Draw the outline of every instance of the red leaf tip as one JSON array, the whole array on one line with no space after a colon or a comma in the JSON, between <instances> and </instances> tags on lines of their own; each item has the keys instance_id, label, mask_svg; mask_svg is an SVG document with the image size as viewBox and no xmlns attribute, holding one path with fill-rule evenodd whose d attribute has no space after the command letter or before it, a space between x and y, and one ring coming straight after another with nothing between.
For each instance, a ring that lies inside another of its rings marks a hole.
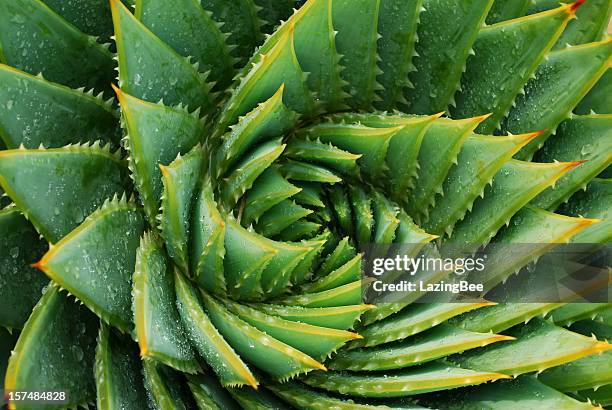
<instances>
[{"instance_id":1,"label":"red leaf tip","mask_svg":"<svg viewBox=\"0 0 612 410\"><path fill-rule=\"evenodd\" d=\"M574 12L582 5L587 1L585 0L578 0L576 1L570 5L570 9L573 13Z\"/></svg>"}]
</instances>

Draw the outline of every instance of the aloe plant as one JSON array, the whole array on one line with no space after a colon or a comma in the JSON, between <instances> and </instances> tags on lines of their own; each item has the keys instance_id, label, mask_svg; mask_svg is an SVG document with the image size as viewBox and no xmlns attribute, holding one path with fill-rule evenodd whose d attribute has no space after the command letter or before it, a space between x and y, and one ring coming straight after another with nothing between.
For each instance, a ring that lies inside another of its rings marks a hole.
<instances>
[{"instance_id":1,"label":"aloe plant","mask_svg":"<svg viewBox=\"0 0 612 410\"><path fill-rule=\"evenodd\" d=\"M610 0L547 1L469 0L277 0L86 0L0 0L0 253L0 368L6 391L66 390L68 401L46 407L251 409L483 409L527 408L584 409L612 403L611 349L612 305L548 303L415 303L417 298L371 306L362 300L365 244L397 245L415 254L431 243L477 247L491 243L533 243L533 250L520 258L500 258L500 270L486 277L488 286L498 284L560 242L609 243L611 235L612 102L608 91L612 43L604 33L612 8ZM31 404L12 399L9 409L30 409ZM431 272L431 281L446 273Z\"/></svg>"}]
</instances>

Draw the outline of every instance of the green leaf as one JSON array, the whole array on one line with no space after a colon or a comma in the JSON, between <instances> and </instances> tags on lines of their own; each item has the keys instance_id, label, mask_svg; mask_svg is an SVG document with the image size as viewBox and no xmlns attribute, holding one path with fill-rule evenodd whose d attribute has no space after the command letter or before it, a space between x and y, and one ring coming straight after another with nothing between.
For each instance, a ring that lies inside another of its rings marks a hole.
<instances>
[{"instance_id":1,"label":"green leaf","mask_svg":"<svg viewBox=\"0 0 612 410\"><path fill-rule=\"evenodd\" d=\"M576 45L583 44L600 40L606 31L612 9L612 3L608 0L590 0L583 3L576 3L579 7L576 13L576 19L570 22L555 46L555 48L563 48L568 45Z\"/></svg>"},{"instance_id":2,"label":"green leaf","mask_svg":"<svg viewBox=\"0 0 612 410\"><path fill-rule=\"evenodd\" d=\"M422 215L427 218L429 208L435 205L436 195L442 192L442 185L449 170L456 161L462 145L474 129L486 117L479 117L470 119L456 121L445 119L434 121L425 134L418 155L418 161L419 167L418 174L414 189L410 195L402 198L407 204L407 209L413 218Z\"/></svg>"},{"instance_id":3,"label":"green leaf","mask_svg":"<svg viewBox=\"0 0 612 410\"><path fill-rule=\"evenodd\" d=\"M492 289L495 285L505 281L509 276L538 258L559 244L568 242L574 235L599 221L592 219L568 217L552 213L529 205L524 207L510 220L509 225L498 233L494 242L508 244L532 244L527 251L518 245L519 250L509 251L507 247L498 247L487 254L486 271L479 275L479 279L484 286L485 291Z\"/></svg>"},{"instance_id":4,"label":"green leaf","mask_svg":"<svg viewBox=\"0 0 612 410\"><path fill-rule=\"evenodd\" d=\"M218 136L226 131L227 127L237 122L238 118L255 108L257 104L266 100L273 96L280 87L284 87L281 91L284 102L288 108L301 114L311 114L314 109L314 100L307 87L305 74L302 70L296 56L294 45L294 30L286 30L280 36L277 43L266 53L259 56L254 65L242 79L226 104L217 123L216 130L214 135Z\"/></svg>"},{"instance_id":5,"label":"green leaf","mask_svg":"<svg viewBox=\"0 0 612 410\"><path fill-rule=\"evenodd\" d=\"M350 260L357 255L355 249L350 242L348 237L344 237L336 246L333 251L327 255L325 259L317 270L315 274L317 278L326 276L350 261Z\"/></svg>"},{"instance_id":6,"label":"green leaf","mask_svg":"<svg viewBox=\"0 0 612 410\"><path fill-rule=\"evenodd\" d=\"M266 211L259 219L254 228L261 234L267 237L271 237L277 235L283 230L288 227L293 223L311 214L313 211L303 207L290 200L283 200Z\"/></svg>"},{"instance_id":7,"label":"green leaf","mask_svg":"<svg viewBox=\"0 0 612 410\"><path fill-rule=\"evenodd\" d=\"M164 189L161 207L162 211L159 220L160 230L165 242L168 253L178 267L185 273L189 273L189 258L187 245L189 241L191 224L192 208L194 201L195 191L199 186L200 175L204 161L204 153L201 147L197 146L185 156L176 158L169 166L160 165Z\"/></svg>"},{"instance_id":8,"label":"green leaf","mask_svg":"<svg viewBox=\"0 0 612 410\"><path fill-rule=\"evenodd\" d=\"M216 20L222 31L229 35L227 42L237 48L233 53L240 58L244 59L250 56L257 45L263 41L263 36L260 30L262 22L257 15L258 8L252 0L239 0L230 2L223 0L203 0L200 5L207 11L212 12L212 17Z\"/></svg>"},{"instance_id":9,"label":"green leaf","mask_svg":"<svg viewBox=\"0 0 612 410\"><path fill-rule=\"evenodd\" d=\"M374 219L375 224L374 233L374 243L379 244L389 244L393 242L395 236L395 232L401 222L397 217L400 209L396 205L377 192L373 197Z\"/></svg>"},{"instance_id":10,"label":"green leaf","mask_svg":"<svg viewBox=\"0 0 612 410\"><path fill-rule=\"evenodd\" d=\"M287 407L286 403L282 401L268 390L260 387L257 391L247 388L243 388L241 389L233 389L229 391L233 397L240 405L242 409L253 410L283 410Z\"/></svg>"},{"instance_id":11,"label":"green leaf","mask_svg":"<svg viewBox=\"0 0 612 410\"><path fill-rule=\"evenodd\" d=\"M182 374L153 360L144 360L143 362L145 385L152 408L163 410L176 410L191 409L195 407L194 399L190 391Z\"/></svg>"},{"instance_id":12,"label":"green leaf","mask_svg":"<svg viewBox=\"0 0 612 410\"><path fill-rule=\"evenodd\" d=\"M81 223L84 219L107 199L124 191L124 182L127 178L127 169L118 154L112 154L107 146L101 148L97 142L92 145L74 145L61 148L28 150L22 149L0 151L0 184L35 227L49 242L55 243Z\"/></svg>"},{"instance_id":13,"label":"green leaf","mask_svg":"<svg viewBox=\"0 0 612 410\"><path fill-rule=\"evenodd\" d=\"M104 43L109 43L113 34L112 20L109 2L102 0L44 0L44 3L81 31L92 36L97 37L98 41Z\"/></svg>"},{"instance_id":14,"label":"green leaf","mask_svg":"<svg viewBox=\"0 0 612 410\"><path fill-rule=\"evenodd\" d=\"M131 290L131 279L134 268L139 239L144 230L144 217L141 209L131 202L114 199L105 203L101 208L85 219L83 223L53 246L35 266L42 270L52 279L76 297L105 321L125 332L132 330Z\"/></svg>"},{"instance_id":15,"label":"green leaf","mask_svg":"<svg viewBox=\"0 0 612 410\"><path fill-rule=\"evenodd\" d=\"M354 108L370 108L373 102L381 99L376 92L382 89L376 78L382 72L378 65L379 59L377 45L380 35L378 31L379 17L381 0L333 0L332 5L333 26L337 33L335 40L338 51L342 58L340 63L343 67L341 74L342 78L348 83L347 89L352 98L348 100L350 106Z\"/></svg>"},{"instance_id":16,"label":"green leaf","mask_svg":"<svg viewBox=\"0 0 612 410\"><path fill-rule=\"evenodd\" d=\"M165 104L173 106L181 103L193 110L201 108L204 113L208 113L214 106L209 84L206 83L205 76L199 73L189 60L180 55L157 37L132 15L128 9L118 0L111 0L111 7L115 32L119 65L119 87L127 93L137 98L154 103L163 100Z\"/></svg>"},{"instance_id":17,"label":"green leaf","mask_svg":"<svg viewBox=\"0 0 612 410\"><path fill-rule=\"evenodd\" d=\"M343 180L327 168L326 168L297 161L288 161L279 167L281 172L287 179L298 181L334 184Z\"/></svg>"},{"instance_id":18,"label":"green leaf","mask_svg":"<svg viewBox=\"0 0 612 410\"><path fill-rule=\"evenodd\" d=\"M567 392L574 392L578 390L583 390L600 387L600 386L612 383L612 352L608 351L602 353L589 356L545 371L538 377L542 382L560 391ZM570 373L572 377L566 377Z\"/></svg>"},{"instance_id":19,"label":"green leaf","mask_svg":"<svg viewBox=\"0 0 612 410\"><path fill-rule=\"evenodd\" d=\"M612 49L612 41L606 41L573 47L550 53L547 58L538 68L533 79L525 87L525 95L519 95L515 101L515 105L502 123L502 132L515 134L543 129L548 130L532 141L517 154L518 159L529 159L551 134L562 121L567 118L574 108L605 72L609 66Z\"/></svg>"},{"instance_id":20,"label":"green leaf","mask_svg":"<svg viewBox=\"0 0 612 410\"><path fill-rule=\"evenodd\" d=\"M591 89L574 110L575 113L580 114L589 114L593 112L601 114L612 114L612 72L609 68Z\"/></svg>"},{"instance_id":21,"label":"green leaf","mask_svg":"<svg viewBox=\"0 0 612 410\"><path fill-rule=\"evenodd\" d=\"M393 397L400 397L479 384L509 377L499 373L476 371L435 363L391 374L364 375L339 372L329 372L325 373L315 372L300 379L308 385L326 390L355 396L388 398Z\"/></svg>"},{"instance_id":22,"label":"green leaf","mask_svg":"<svg viewBox=\"0 0 612 410\"><path fill-rule=\"evenodd\" d=\"M537 319L508 333L516 338L516 340L501 344L494 344L478 350L474 350L452 359L450 359L464 367L475 369L486 370L515 376L520 374L543 370L582 358L612 348L612 345L589 338L553 325L541 319Z\"/></svg>"},{"instance_id":23,"label":"green leaf","mask_svg":"<svg viewBox=\"0 0 612 410\"><path fill-rule=\"evenodd\" d=\"M364 174L370 181L378 182L386 168L385 160L391 139L403 128L401 126L385 128L375 128L359 125L353 125L326 123L323 123L315 126L303 129L302 132L309 137L319 139L325 143L329 143L350 153L362 155L357 161L357 163Z\"/></svg>"},{"instance_id":24,"label":"green leaf","mask_svg":"<svg viewBox=\"0 0 612 410\"><path fill-rule=\"evenodd\" d=\"M586 116L576 116L561 123L555 136L547 140L542 150L537 153L540 162L564 161L572 161L581 160L586 162L577 166L574 170L558 180L553 189L549 188L537 196L532 202L536 206L554 211L561 203L566 201L570 196L581 188L585 188L587 182L591 180L605 169L612 164L612 115L588 115Z\"/></svg>"},{"instance_id":25,"label":"green leaf","mask_svg":"<svg viewBox=\"0 0 612 410\"><path fill-rule=\"evenodd\" d=\"M297 114L288 108L283 102L284 83L272 96L243 117L239 118L238 123L230 126L230 131L224 135L222 142L216 154L214 166L211 167L211 172L216 176L224 175L226 171L242 158L255 144L286 134L297 122Z\"/></svg>"},{"instance_id":26,"label":"green leaf","mask_svg":"<svg viewBox=\"0 0 612 410\"><path fill-rule=\"evenodd\" d=\"M465 141L457 158L457 164L450 169L442 186L443 196L437 199L436 206L431 210L428 221L422 225L424 230L440 235L445 234L450 235L455 224L463 218L471 207L478 196L483 194L486 186L492 179L497 171L519 150L533 138L539 134L535 133L507 137L471 135Z\"/></svg>"},{"instance_id":27,"label":"green leaf","mask_svg":"<svg viewBox=\"0 0 612 410\"><path fill-rule=\"evenodd\" d=\"M221 30L219 25L197 0L145 0L137 2L135 14L139 20L159 38L184 57L192 57L199 65L199 72L210 72L209 79L217 83L220 90L224 89L232 82L234 59L230 54L230 49L226 41L226 36Z\"/></svg>"},{"instance_id":28,"label":"green leaf","mask_svg":"<svg viewBox=\"0 0 612 410\"><path fill-rule=\"evenodd\" d=\"M561 303L501 303L496 305L484 307L475 311L467 312L450 320L451 324L473 332L492 332L496 333L504 331L514 326L528 321L537 316L546 317L552 310L564 305Z\"/></svg>"},{"instance_id":29,"label":"green leaf","mask_svg":"<svg viewBox=\"0 0 612 410\"><path fill-rule=\"evenodd\" d=\"M288 145L284 155L290 158L307 162L315 162L335 170L342 174L353 175L357 172L357 161L362 155L350 153L337 148L330 144L325 144L318 141L314 141L298 139L291 139L288 143Z\"/></svg>"},{"instance_id":30,"label":"green leaf","mask_svg":"<svg viewBox=\"0 0 612 410\"><path fill-rule=\"evenodd\" d=\"M611 305L604 303L569 303L552 312L551 319L555 324L562 326L568 326L575 322L589 318L595 318L597 313L608 309Z\"/></svg>"},{"instance_id":31,"label":"green leaf","mask_svg":"<svg viewBox=\"0 0 612 410\"><path fill-rule=\"evenodd\" d=\"M373 405L357 403L351 399L347 399L331 396L316 390L309 389L301 383L292 382L281 384L270 384L267 387L284 400L299 409L318 410L334 409L341 410L391 410L395 409L399 410L422 409L421 407L415 406L402 405L399 407L383 405Z\"/></svg>"},{"instance_id":32,"label":"green leaf","mask_svg":"<svg viewBox=\"0 0 612 410\"><path fill-rule=\"evenodd\" d=\"M42 288L48 283L48 279L40 272L30 266L42 256L47 248L47 244L41 240L33 227L20 213L16 208L10 207L0 210L0 297L3 307L0 311L0 327L4 326L10 329L21 328L29 316L35 304L40 298Z\"/></svg>"},{"instance_id":33,"label":"green leaf","mask_svg":"<svg viewBox=\"0 0 612 410\"><path fill-rule=\"evenodd\" d=\"M95 357L95 372L97 399L97 408L101 410L109 410L118 408L125 409L141 409L147 400L145 389L141 381L142 377L142 366L139 359L137 346L133 342L128 340L124 337L120 337L105 325L101 323Z\"/></svg>"},{"instance_id":34,"label":"green leaf","mask_svg":"<svg viewBox=\"0 0 612 410\"><path fill-rule=\"evenodd\" d=\"M57 14L40 0L15 0L1 2L0 8L0 61L21 70L34 75L41 73L50 81L66 85L73 88L84 87L88 89L107 90L114 76L114 64L111 53L91 37L84 34Z\"/></svg>"},{"instance_id":35,"label":"green leaf","mask_svg":"<svg viewBox=\"0 0 612 410\"><path fill-rule=\"evenodd\" d=\"M358 320L362 313L373 307L370 305L354 305L334 307L310 308L298 306L287 306L268 304L255 304L253 306L267 314L277 316L296 322L300 322L312 325L343 330L351 329Z\"/></svg>"},{"instance_id":36,"label":"green leaf","mask_svg":"<svg viewBox=\"0 0 612 410\"><path fill-rule=\"evenodd\" d=\"M485 188L483 197L476 200L472 208L461 221L457 223L450 238L450 242L460 244L476 246L488 242L504 224L509 223L511 217L540 192L555 182L559 178L579 164L575 162L561 163L536 163L510 160L494 175L492 185Z\"/></svg>"},{"instance_id":37,"label":"green leaf","mask_svg":"<svg viewBox=\"0 0 612 410\"><path fill-rule=\"evenodd\" d=\"M258 382L245 364L214 326L202 307L200 298L195 288L179 273L175 271L175 286L177 298L177 306L184 326L190 341L200 354L212 368L224 387L248 385L257 388Z\"/></svg>"},{"instance_id":38,"label":"green leaf","mask_svg":"<svg viewBox=\"0 0 612 410\"><path fill-rule=\"evenodd\" d=\"M415 88L409 90L406 97L409 102L408 111L417 114L432 114L446 110L460 84L460 78L465 68L465 64L477 35L481 29L493 0L466 0L459 5L451 0L423 0L423 6L426 10L420 14L420 23L417 30L418 40L416 44L416 51L418 55L413 62L417 70L410 74L409 78Z\"/></svg>"},{"instance_id":39,"label":"green leaf","mask_svg":"<svg viewBox=\"0 0 612 410\"><path fill-rule=\"evenodd\" d=\"M221 197L226 206L231 207L236 204L238 200L247 190L251 188L256 179L281 155L287 144L282 144L280 139L275 139L264 143L254 149L240 162L235 167L223 181L221 191Z\"/></svg>"},{"instance_id":40,"label":"green leaf","mask_svg":"<svg viewBox=\"0 0 612 410\"><path fill-rule=\"evenodd\" d=\"M0 63L0 81L3 85L0 89L0 138L8 148L17 148L22 144L27 148L38 148L41 144L46 147L56 148L72 143L100 140L106 142L111 142L115 148L119 145L119 131L117 117L110 103L102 100L101 95L95 96L91 93L71 89L65 86L53 83Z\"/></svg>"},{"instance_id":41,"label":"green leaf","mask_svg":"<svg viewBox=\"0 0 612 410\"><path fill-rule=\"evenodd\" d=\"M14 349L17 342L19 336L19 332L13 332L11 333L8 329L0 328L0 380L4 381L9 359ZM0 405L5 405L6 403L4 397L0 399Z\"/></svg>"},{"instance_id":42,"label":"green leaf","mask_svg":"<svg viewBox=\"0 0 612 410\"><path fill-rule=\"evenodd\" d=\"M332 289L315 293L289 296L275 301L274 303L290 306L300 306L312 308L318 308L355 305L361 303L362 291L362 286L366 285L360 280Z\"/></svg>"},{"instance_id":43,"label":"green leaf","mask_svg":"<svg viewBox=\"0 0 612 410\"><path fill-rule=\"evenodd\" d=\"M159 165L167 165L175 159L178 154L185 154L199 142L204 132L204 127L198 116L198 112L191 114L182 109L170 108L160 104L154 104L141 100L115 88L122 109L122 113L126 126L126 145L130 152L129 165L133 179L138 190L148 218L152 225L156 225L156 219L160 206L163 189L162 174Z\"/></svg>"},{"instance_id":44,"label":"green leaf","mask_svg":"<svg viewBox=\"0 0 612 410\"><path fill-rule=\"evenodd\" d=\"M378 18L378 31L380 35L377 45L380 60L378 66L382 72L378 79L379 83L384 89L381 93L382 102L375 104L378 108L384 110L394 108L397 103L407 104L404 95L407 89L413 87L408 78L409 73L416 70L412 62L415 55L415 44L417 40L417 28L420 14L422 10L422 0L411 2L398 0L381 1Z\"/></svg>"},{"instance_id":45,"label":"green leaf","mask_svg":"<svg viewBox=\"0 0 612 410\"><path fill-rule=\"evenodd\" d=\"M358 334L342 330L311 325L284 319L277 316L267 314L253 308L223 299L222 301L226 308L243 320L268 335L301 351L318 360L323 360L325 359L348 341L361 338Z\"/></svg>"},{"instance_id":46,"label":"green leaf","mask_svg":"<svg viewBox=\"0 0 612 410\"><path fill-rule=\"evenodd\" d=\"M478 333L465 330L442 324L400 343L390 344L377 347L341 351L327 364L329 368L334 370L371 371L398 369L420 364L453 354L480 347L496 342L514 339L510 337L488 333Z\"/></svg>"},{"instance_id":47,"label":"green leaf","mask_svg":"<svg viewBox=\"0 0 612 410\"><path fill-rule=\"evenodd\" d=\"M510 109L513 102L554 44L570 19L575 15L573 5L566 5L552 10L496 24L485 28L480 31L473 46L475 54L467 60L466 70L461 79L461 91L457 94L455 108L451 108L452 118L463 118L492 113L477 129L479 133L492 133L499 125ZM498 51L504 49L503 54Z\"/></svg>"},{"instance_id":48,"label":"green leaf","mask_svg":"<svg viewBox=\"0 0 612 410\"><path fill-rule=\"evenodd\" d=\"M565 214L575 216L581 215L588 218L600 218L604 220L593 225L580 232L573 237L572 241L578 243L608 243L612 238L612 208L610 205L612 202L612 180L608 179L593 179L587 186L586 191L578 192L571 197L567 204L562 206L560 211Z\"/></svg>"},{"instance_id":49,"label":"green leaf","mask_svg":"<svg viewBox=\"0 0 612 410\"><path fill-rule=\"evenodd\" d=\"M288 182L280 173L276 167L269 167L256 179L251 189L246 192L244 211L241 222L244 226L248 226L259 219L266 211L290 197L295 196L301 189Z\"/></svg>"},{"instance_id":50,"label":"green leaf","mask_svg":"<svg viewBox=\"0 0 612 410\"><path fill-rule=\"evenodd\" d=\"M215 326L236 350L240 355L263 371L280 380L286 380L299 374L308 372L314 369L325 369L324 366L309 356L283 343L241 320L227 310L217 301L203 293L204 304L208 314Z\"/></svg>"},{"instance_id":51,"label":"green leaf","mask_svg":"<svg viewBox=\"0 0 612 410\"><path fill-rule=\"evenodd\" d=\"M360 246L370 243L372 235L374 220L370 195L361 186L351 184L348 188L349 197L354 217L354 222L353 220L355 240ZM343 232L351 232L351 230Z\"/></svg>"},{"instance_id":52,"label":"green leaf","mask_svg":"<svg viewBox=\"0 0 612 410\"><path fill-rule=\"evenodd\" d=\"M578 397L584 400L588 400L601 406L609 406L612 402L612 384L608 384L610 385L603 386L597 389L587 389L576 393Z\"/></svg>"},{"instance_id":53,"label":"green leaf","mask_svg":"<svg viewBox=\"0 0 612 410\"><path fill-rule=\"evenodd\" d=\"M58 286L51 284L46 290L26 323L9 360L4 386L7 391L35 390L40 391L65 391L69 401L61 406L84 406L95 400L94 361L98 320L93 314L60 291ZM11 407L15 409L26 409L28 405L24 403L12 402Z\"/></svg>"},{"instance_id":54,"label":"green leaf","mask_svg":"<svg viewBox=\"0 0 612 410\"><path fill-rule=\"evenodd\" d=\"M194 352L186 338L185 332L181 324L179 313L176 306L176 297L174 288L172 267L169 263L158 238L153 234L147 232L142 236L136 256L132 295L135 330L135 338L139 343L141 357L153 359L183 372L194 373L200 370Z\"/></svg>"},{"instance_id":55,"label":"green leaf","mask_svg":"<svg viewBox=\"0 0 612 410\"><path fill-rule=\"evenodd\" d=\"M398 313L387 318L364 327L358 329L359 334L363 336L363 340L355 341L351 343L350 348L354 348L364 346L369 347L404 339L411 336L429 329L453 317L465 312L487 306L492 304L489 302L477 302L473 303L418 303L410 305Z\"/></svg>"},{"instance_id":56,"label":"green leaf","mask_svg":"<svg viewBox=\"0 0 612 410\"><path fill-rule=\"evenodd\" d=\"M553 409L558 410L591 410L595 408L590 404L581 402L563 394L539 382L535 377L525 376L514 380L497 382L475 388L462 389L442 395L438 399L426 400L425 404L435 407L442 405L450 410L478 410L485 409L514 410L518 408L541 410Z\"/></svg>"},{"instance_id":57,"label":"green leaf","mask_svg":"<svg viewBox=\"0 0 612 410\"><path fill-rule=\"evenodd\" d=\"M486 24L491 25L496 23L521 17L525 15L532 0L494 0L493 4L486 18Z\"/></svg>"},{"instance_id":58,"label":"green leaf","mask_svg":"<svg viewBox=\"0 0 612 410\"><path fill-rule=\"evenodd\" d=\"M225 229L225 221L217 208L210 183L205 181L197 192L194 207L194 213L191 219L190 258L191 271L197 283L203 288L212 292L224 292L226 288L226 282L223 273L223 260L225 253L224 241Z\"/></svg>"},{"instance_id":59,"label":"green leaf","mask_svg":"<svg viewBox=\"0 0 612 410\"><path fill-rule=\"evenodd\" d=\"M230 394L219 382L213 375L205 374L198 374L196 375L188 375L188 384L199 409L204 410L239 410L239 407ZM247 389L254 391L248 387Z\"/></svg>"}]
</instances>

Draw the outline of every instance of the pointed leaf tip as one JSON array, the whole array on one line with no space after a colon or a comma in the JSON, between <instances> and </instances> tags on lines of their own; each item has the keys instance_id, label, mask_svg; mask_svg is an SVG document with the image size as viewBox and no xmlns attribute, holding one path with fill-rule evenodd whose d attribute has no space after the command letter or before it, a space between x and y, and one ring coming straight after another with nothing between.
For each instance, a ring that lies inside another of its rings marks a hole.
<instances>
[{"instance_id":1,"label":"pointed leaf tip","mask_svg":"<svg viewBox=\"0 0 612 410\"><path fill-rule=\"evenodd\" d=\"M575 13L578 8L583 5L586 1L587 0L578 0L573 3L570 4L569 7L570 12Z\"/></svg>"}]
</instances>

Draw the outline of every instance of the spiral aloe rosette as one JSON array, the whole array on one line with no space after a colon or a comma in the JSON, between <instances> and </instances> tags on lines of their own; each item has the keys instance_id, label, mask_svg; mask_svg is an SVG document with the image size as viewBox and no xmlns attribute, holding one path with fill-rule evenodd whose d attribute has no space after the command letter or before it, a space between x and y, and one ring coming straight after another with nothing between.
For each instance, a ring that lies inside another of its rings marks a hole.
<instances>
[{"instance_id":1,"label":"spiral aloe rosette","mask_svg":"<svg viewBox=\"0 0 612 410\"><path fill-rule=\"evenodd\" d=\"M0 185L5 194L0 212L0 365L6 390L66 390L69 401L48 407L144 408L258 409L585 408L612 403L608 345L612 320L610 304L512 303L390 303L377 306L362 304L364 244L397 245L414 255L432 241L477 247L491 242L540 244L519 260L506 261L507 271L487 279L495 284L560 242L608 243L610 239L610 182L605 173L612 161L609 79L612 44L603 34L612 8L610 0L581 0L571 4L498 0L310 0L301 5L292 1L142 0L110 1L0 0ZM29 404L12 401L10 408L28 408Z\"/></svg>"}]
</instances>

